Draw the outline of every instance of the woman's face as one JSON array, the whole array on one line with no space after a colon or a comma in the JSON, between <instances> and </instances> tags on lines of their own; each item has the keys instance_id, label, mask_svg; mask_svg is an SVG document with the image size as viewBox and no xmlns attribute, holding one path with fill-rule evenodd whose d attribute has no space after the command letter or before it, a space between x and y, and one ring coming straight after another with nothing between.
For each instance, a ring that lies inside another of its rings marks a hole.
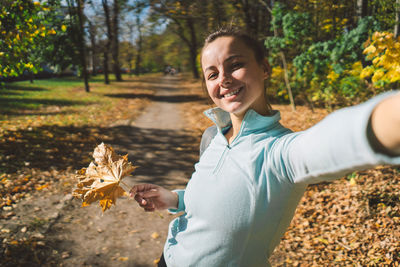
<instances>
[{"instance_id":1,"label":"woman's face","mask_svg":"<svg viewBox=\"0 0 400 267\"><path fill-rule=\"evenodd\" d=\"M267 77L266 67L258 63L252 50L243 43L240 39L232 37L219 37L204 48L201 59L207 90L212 100L217 106L230 113L243 117L248 109L253 109L260 114L264 114L267 110L264 87L264 81Z\"/></svg>"}]
</instances>

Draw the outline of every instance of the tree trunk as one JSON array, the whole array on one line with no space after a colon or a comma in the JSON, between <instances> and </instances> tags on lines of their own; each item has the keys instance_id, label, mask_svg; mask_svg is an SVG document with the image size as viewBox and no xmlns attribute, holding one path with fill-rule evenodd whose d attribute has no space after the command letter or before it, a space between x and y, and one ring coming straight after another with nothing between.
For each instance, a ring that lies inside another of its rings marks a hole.
<instances>
[{"instance_id":1,"label":"tree trunk","mask_svg":"<svg viewBox=\"0 0 400 267\"><path fill-rule=\"evenodd\" d=\"M357 0L357 8L356 10L357 22L358 24L360 20L368 15L368 0ZM364 68L368 65L364 56L363 58L362 56L361 61L363 68Z\"/></svg>"},{"instance_id":2,"label":"tree trunk","mask_svg":"<svg viewBox=\"0 0 400 267\"><path fill-rule=\"evenodd\" d=\"M337 16L336 14L337 8L337 1L334 0L333 3L332 10L331 8L332 22L332 28L331 37L332 39L336 38L337 30L337 24L336 20Z\"/></svg>"},{"instance_id":3,"label":"tree trunk","mask_svg":"<svg viewBox=\"0 0 400 267\"><path fill-rule=\"evenodd\" d=\"M396 38L400 35L400 0L396 0L395 7L395 12L396 14L395 21L394 34Z\"/></svg>"},{"instance_id":4,"label":"tree trunk","mask_svg":"<svg viewBox=\"0 0 400 267\"><path fill-rule=\"evenodd\" d=\"M127 54L127 58L129 71L129 77L133 76L132 75L132 67L133 69L132 62L134 57L133 48L134 47L130 48ZM134 26L131 24L129 24L129 33L131 44L133 45L134 42L133 39Z\"/></svg>"},{"instance_id":5,"label":"tree trunk","mask_svg":"<svg viewBox=\"0 0 400 267\"><path fill-rule=\"evenodd\" d=\"M79 48L81 64L83 79L84 77L85 90L86 92L90 92L90 90L88 82L88 77L86 61L86 52L84 38L83 18L84 0L78 0L77 3L78 13L77 11L79 23L79 41L80 43Z\"/></svg>"},{"instance_id":6,"label":"tree trunk","mask_svg":"<svg viewBox=\"0 0 400 267\"><path fill-rule=\"evenodd\" d=\"M141 64L142 46L143 40L142 36L142 32L140 20L140 13L138 13L136 17L137 27L138 31L137 50L135 66L135 74L137 77L140 73Z\"/></svg>"},{"instance_id":7,"label":"tree trunk","mask_svg":"<svg viewBox=\"0 0 400 267\"><path fill-rule=\"evenodd\" d=\"M138 43L138 48L136 56L135 67L135 75L138 76L141 72L140 70L141 66L141 62L142 46L142 38L143 37L139 36Z\"/></svg>"},{"instance_id":8,"label":"tree trunk","mask_svg":"<svg viewBox=\"0 0 400 267\"><path fill-rule=\"evenodd\" d=\"M295 111L296 109L295 105L292 91L288 75L288 71L286 59L285 55L281 50L280 55L282 62L284 70L284 77L286 88L287 88L290 101L291 107L292 105L292 110Z\"/></svg>"},{"instance_id":9,"label":"tree trunk","mask_svg":"<svg viewBox=\"0 0 400 267\"><path fill-rule=\"evenodd\" d=\"M214 28L217 27L221 27L226 20L226 13L223 6L223 1L219 0L217 0L213 3L213 12L216 14L214 15L215 23Z\"/></svg>"},{"instance_id":10,"label":"tree trunk","mask_svg":"<svg viewBox=\"0 0 400 267\"><path fill-rule=\"evenodd\" d=\"M279 54L280 55L284 71L284 77L286 88L287 89L290 102L291 106L293 111L297 110L296 109L292 92L288 75L287 64L285 54L281 50ZM261 0L257 1L267 9L267 10L271 15L271 20L273 20L273 16L272 11L271 9L272 7L273 8L275 0L270 0L271 8L266 4L263 0ZM274 36L277 37L278 37L278 32L274 24L273 26Z\"/></svg>"},{"instance_id":11,"label":"tree trunk","mask_svg":"<svg viewBox=\"0 0 400 267\"><path fill-rule=\"evenodd\" d=\"M109 78L109 71L108 67L109 63L108 58L108 54L107 49L104 50L103 59L103 64L104 78L104 82L105 84L109 84L110 83Z\"/></svg>"},{"instance_id":12,"label":"tree trunk","mask_svg":"<svg viewBox=\"0 0 400 267\"><path fill-rule=\"evenodd\" d=\"M246 28L248 32L253 34L255 29L254 28L252 24L252 15L251 15L249 2L248 0L244 0L243 2L242 0L242 7L244 14L245 19L244 19L246 24Z\"/></svg>"},{"instance_id":13,"label":"tree trunk","mask_svg":"<svg viewBox=\"0 0 400 267\"><path fill-rule=\"evenodd\" d=\"M119 36L118 32L119 24L119 0L114 0L113 11L113 25L112 23L113 30L112 47L113 68L115 76L117 81L122 81L120 66L119 59Z\"/></svg>"},{"instance_id":14,"label":"tree trunk","mask_svg":"<svg viewBox=\"0 0 400 267\"><path fill-rule=\"evenodd\" d=\"M186 19L187 25L189 29L190 33L190 42L189 46L190 52L190 58L192 69L193 76L195 79L199 79L200 77L197 67L196 61L197 57L197 41L195 29L193 19L189 17L189 18Z\"/></svg>"},{"instance_id":15,"label":"tree trunk","mask_svg":"<svg viewBox=\"0 0 400 267\"><path fill-rule=\"evenodd\" d=\"M112 36L111 25L109 9L107 0L102 0L102 3L105 15L105 19L107 30L107 38L108 36L105 46L104 55L103 66L104 76L104 80L105 84L109 84L109 76L108 78L109 72L109 68L108 70L109 63L108 59L111 43Z\"/></svg>"},{"instance_id":16,"label":"tree trunk","mask_svg":"<svg viewBox=\"0 0 400 267\"><path fill-rule=\"evenodd\" d=\"M96 26L94 26L90 21L89 24L89 30L91 45L91 49L92 67L92 75L95 76L97 75L97 62L96 53Z\"/></svg>"},{"instance_id":17,"label":"tree trunk","mask_svg":"<svg viewBox=\"0 0 400 267\"><path fill-rule=\"evenodd\" d=\"M357 0L357 6L356 10L357 22L368 15L368 0Z\"/></svg>"},{"instance_id":18,"label":"tree trunk","mask_svg":"<svg viewBox=\"0 0 400 267\"><path fill-rule=\"evenodd\" d=\"M313 5L313 9L315 20L315 27L316 25L315 29L316 31L315 38L316 36L316 41L319 41L320 35L320 28L319 23L320 25L320 20L319 16L320 12L319 12L317 3L315 1Z\"/></svg>"}]
</instances>

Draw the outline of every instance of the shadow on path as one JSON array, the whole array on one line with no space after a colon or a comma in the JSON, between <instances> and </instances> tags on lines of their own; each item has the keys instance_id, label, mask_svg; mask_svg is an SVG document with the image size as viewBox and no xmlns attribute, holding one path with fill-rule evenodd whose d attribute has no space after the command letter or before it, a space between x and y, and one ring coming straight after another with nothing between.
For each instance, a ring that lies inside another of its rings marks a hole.
<instances>
[{"instance_id":1,"label":"shadow on path","mask_svg":"<svg viewBox=\"0 0 400 267\"><path fill-rule=\"evenodd\" d=\"M27 166L41 170L49 170L54 167L60 170L66 170L69 166L76 170L87 166L93 158L89 157L97 145L103 142L113 145L118 153L123 154L129 153L129 160L139 167L133 174L152 177L145 181L158 183L160 179L166 177L170 171L183 171L188 179L193 169L193 164L197 161L198 149L193 133L181 130L144 129L132 126L119 126L107 128L97 127L74 127L44 126L35 128L7 133L0 143L0 171L7 173L13 173L19 169ZM101 138L104 134L107 138ZM161 182L165 185L169 182Z\"/></svg>"},{"instance_id":2,"label":"shadow on path","mask_svg":"<svg viewBox=\"0 0 400 267\"><path fill-rule=\"evenodd\" d=\"M119 126L114 129L113 139L108 142L113 145L119 153L128 153L130 158L134 165L139 166L134 172L132 176L140 178L135 181L151 183L155 183L162 186L184 186L194 170L193 165L198 159L198 150L197 140L192 133L182 130L167 130L143 128L128 126ZM176 177L177 173L185 177Z\"/></svg>"},{"instance_id":3,"label":"shadow on path","mask_svg":"<svg viewBox=\"0 0 400 267\"><path fill-rule=\"evenodd\" d=\"M188 102L202 101L204 98L196 95L160 95L142 94L138 94L133 93L129 94L111 94L105 95L109 97L120 98L145 98L157 102L179 103Z\"/></svg>"}]
</instances>

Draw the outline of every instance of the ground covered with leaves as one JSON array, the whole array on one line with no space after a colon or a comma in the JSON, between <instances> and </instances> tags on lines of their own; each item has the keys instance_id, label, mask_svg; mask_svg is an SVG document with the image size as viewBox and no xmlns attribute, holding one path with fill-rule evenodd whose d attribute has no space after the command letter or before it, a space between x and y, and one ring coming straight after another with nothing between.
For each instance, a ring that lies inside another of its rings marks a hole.
<instances>
[{"instance_id":1,"label":"ground covered with leaves","mask_svg":"<svg viewBox=\"0 0 400 267\"><path fill-rule=\"evenodd\" d=\"M400 266L400 168L380 166L375 169L352 173L347 176L333 182L314 185L310 185L301 200L291 224L280 244L275 250L270 260L274 266ZM313 112L305 106L298 106L294 113L289 105L273 105L273 108L280 111L283 125L295 131L305 130L324 118L329 113L326 109L316 108ZM201 89L201 84L195 81L185 83L189 89L186 94L197 94L204 99L195 103L186 104L185 111L187 126L198 130L199 138L204 130L212 124L201 112L211 107L210 102L205 95L205 91Z\"/></svg>"}]
</instances>

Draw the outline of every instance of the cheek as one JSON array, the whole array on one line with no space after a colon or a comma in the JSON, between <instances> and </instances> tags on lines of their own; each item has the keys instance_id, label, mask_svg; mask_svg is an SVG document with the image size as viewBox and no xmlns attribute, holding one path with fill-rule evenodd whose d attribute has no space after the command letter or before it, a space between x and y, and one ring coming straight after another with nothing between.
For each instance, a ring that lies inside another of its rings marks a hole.
<instances>
[{"instance_id":1,"label":"cheek","mask_svg":"<svg viewBox=\"0 0 400 267\"><path fill-rule=\"evenodd\" d=\"M251 73L248 73L248 71L244 68L242 68L237 70L232 73L232 77L237 80L244 80L248 79L249 75L250 74L251 76Z\"/></svg>"},{"instance_id":2,"label":"cheek","mask_svg":"<svg viewBox=\"0 0 400 267\"><path fill-rule=\"evenodd\" d=\"M213 98L217 93L217 87L215 83L211 82L206 82L206 88L209 96Z\"/></svg>"}]
</instances>

